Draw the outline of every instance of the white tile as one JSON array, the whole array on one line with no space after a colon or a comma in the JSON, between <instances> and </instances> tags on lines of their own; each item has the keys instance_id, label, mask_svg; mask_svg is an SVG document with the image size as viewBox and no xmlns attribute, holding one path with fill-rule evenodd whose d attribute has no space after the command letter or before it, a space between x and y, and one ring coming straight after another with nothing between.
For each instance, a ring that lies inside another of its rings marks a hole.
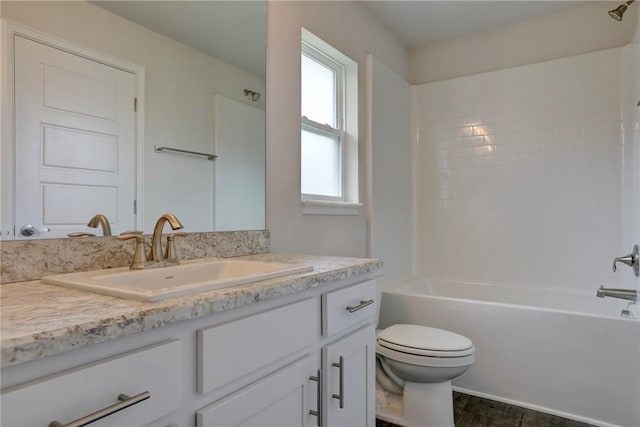
<instances>
[{"instance_id":1,"label":"white tile","mask_svg":"<svg viewBox=\"0 0 640 427\"><path fill-rule=\"evenodd\" d=\"M417 92L426 117L445 129L455 129L458 139L438 141L437 164L423 156L418 167L429 170L417 173L419 241L417 245L418 266L430 274L453 279L471 279L537 286L552 286L558 283L592 289L595 278L610 278L608 263L620 244L622 155L620 70L621 48L419 86ZM639 219L625 213L624 220L637 230ZM457 262L461 254L468 255L462 264ZM638 165L627 162L628 167L638 169ZM561 261L571 255L571 262Z\"/></svg>"}]
</instances>

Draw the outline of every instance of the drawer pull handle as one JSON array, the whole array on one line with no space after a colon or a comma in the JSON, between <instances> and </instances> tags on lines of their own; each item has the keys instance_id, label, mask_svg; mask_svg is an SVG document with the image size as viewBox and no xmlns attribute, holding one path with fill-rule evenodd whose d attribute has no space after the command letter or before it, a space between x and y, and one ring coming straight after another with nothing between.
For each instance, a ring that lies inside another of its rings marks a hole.
<instances>
[{"instance_id":1,"label":"drawer pull handle","mask_svg":"<svg viewBox=\"0 0 640 427\"><path fill-rule=\"evenodd\" d=\"M317 426L320 427L322 426L322 371L319 369L316 376L308 377L312 381L317 381L317 410L309 410L309 414L317 417Z\"/></svg>"},{"instance_id":2,"label":"drawer pull handle","mask_svg":"<svg viewBox=\"0 0 640 427\"><path fill-rule=\"evenodd\" d=\"M359 305L353 306L347 306L345 309L351 313L355 312L361 309L374 303L374 299L369 299L371 300L361 300Z\"/></svg>"},{"instance_id":3,"label":"drawer pull handle","mask_svg":"<svg viewBox=\"0 0 640 427\"><path fill-rule=\"evenodd\" d=\"M344 357L340 355L339 363L332 363L332 367L339 367L339 394L332 394L332 398L339 400L339 405L340 409L344 409Z\"/></svg>"},{"instance_id":4,"label":"drawer pull handle","mask_svg":"<svg viewBox=\"0 0 640 427\"><path fill-rule=\"evenodd\" d=\"M150 391L147 391L131 397L121 393L118 397L119 402L111 405L102 409L71 422L67 424L63 424L57 421L52 421L49 425L49 427L82 427L120 411L150 398Z\"/></svg>"}]
</instances>

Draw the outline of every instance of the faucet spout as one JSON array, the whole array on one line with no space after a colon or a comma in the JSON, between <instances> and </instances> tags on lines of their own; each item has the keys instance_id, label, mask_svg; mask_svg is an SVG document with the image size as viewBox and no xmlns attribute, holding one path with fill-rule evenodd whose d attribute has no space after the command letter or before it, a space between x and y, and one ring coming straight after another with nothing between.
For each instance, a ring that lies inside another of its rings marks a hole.
<instances>
[{"instance_id":1,"label":"faucet spout","mask_svg":"<svg viewBox=\"0 0 640 427\"><path fill-rule=\"evenodd\" d=\"M164 259L162 251L162 231L164 227L165 223L169 223L172 230L182 229L183 226L174 214L169 213L165 213L158 219L155 225L151 245L151 260L156 261L160 261Z\"/></svg>"},{"instance_id":2,"label":"faucet spout","mask_svg":"<svg viewBox=\"0 0 640 427\"><path fill-rule=\"evenodd\" d=\"M610 288L604 288L602 285L597 291L596 296L600 298L609 297L617 298L622 299L629 300L634 302L637 301L637 290L622 289Z\"/></svg>"},{"instance_id":3,"label":"faucet spout","mask_svg":"<svg viewBox=\"0 0 640 427\"><path fill-rule=\"evenodd\" d=\"M99 224L102 228L103 236L111 236L111 230L109 222L105 215L101 214L97 214L92 217L87 226L93 228L97 228Z\"/></svg>"}]
</instances>

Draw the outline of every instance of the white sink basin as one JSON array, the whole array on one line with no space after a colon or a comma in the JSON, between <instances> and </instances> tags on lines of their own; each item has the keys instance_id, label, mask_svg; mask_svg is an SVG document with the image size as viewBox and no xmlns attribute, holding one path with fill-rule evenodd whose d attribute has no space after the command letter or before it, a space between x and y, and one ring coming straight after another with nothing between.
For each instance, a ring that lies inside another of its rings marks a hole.
<instances>
[{"instance_id":1,"label":"white sink basin","mask_svg":"<svg viewBox=\"0 0 640 427\"><path fill-rule=\"evenodd\" d=\"M157 301L172 297L187 295L209 290L223 288L288 275L313 271L313 267L308 265L257 261L227 259L229 260L215 260L187 263L181 265L141 270L131 270L127 268L110 269L57 275L42 278L43 283L65 286L123 298L147 301Z\"/></svg>"}]
</instances>

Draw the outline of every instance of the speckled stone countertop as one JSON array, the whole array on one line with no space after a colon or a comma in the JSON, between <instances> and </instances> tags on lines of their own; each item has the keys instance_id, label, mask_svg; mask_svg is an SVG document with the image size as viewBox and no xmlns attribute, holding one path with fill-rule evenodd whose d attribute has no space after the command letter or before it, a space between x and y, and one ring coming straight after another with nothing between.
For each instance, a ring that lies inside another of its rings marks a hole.
<instances>
[{"instance_id":1,"label":"speckled stone countertop","mask_svg":"<svg viewBox=\"0 0 640 427\"><path fill-rule=\"evenodd\" d=\"M0 305L1 361L2 367L15 365L84 346L138 333L184 320L189 320L318 287L334 281L371 273L377 274L382 267L382 262L374 259L350 258L269 253L240 257L246 259L307 264L315 267L313 272L288 276L185 296L152 303L129 300L46 284L36 281L7 284L1 287Z\"/></svg>"}]
</instances>

